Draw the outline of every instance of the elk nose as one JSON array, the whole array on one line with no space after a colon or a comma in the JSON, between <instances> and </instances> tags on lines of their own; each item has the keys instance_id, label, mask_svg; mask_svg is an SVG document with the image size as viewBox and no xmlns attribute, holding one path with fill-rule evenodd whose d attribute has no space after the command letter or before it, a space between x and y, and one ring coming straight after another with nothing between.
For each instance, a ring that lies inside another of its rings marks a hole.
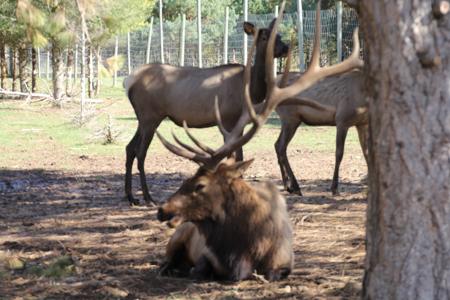
<instances>
[{"instance_id":1,"label":"elk nose","mask_svg":"<svg viewBox=\"0 0 450 300\"><path fill-rule=\"evenodd\" d=\"M157 215L157 219L162 222L164 217L164 213L161 207L158 209Z\"/></svg>"},{"instance_id":2,"label":"elk nose","mask_svg":"<svg viewBox=\"0 0 450 300\"><path fill-rule=\"evenodd\" d=\"M168 214L164 212L164 210L160 207L158 210L157 215L157 219L161 222L169 220L174 216L172 214Z\"/></svg>"}]
</instances>

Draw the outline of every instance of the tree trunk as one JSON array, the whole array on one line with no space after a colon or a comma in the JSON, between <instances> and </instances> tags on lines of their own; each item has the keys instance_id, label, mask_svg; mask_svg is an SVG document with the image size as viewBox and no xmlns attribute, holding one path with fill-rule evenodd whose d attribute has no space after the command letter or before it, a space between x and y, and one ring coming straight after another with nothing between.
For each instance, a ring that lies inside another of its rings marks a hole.
<instances>
[{"instance_id":1,"label":"tree trunk","mask_svg":"<svg viewBox=\"0 0 450 300\"><path fill-rule=\"evenodd\" d=\"M359 8L361 23L365 39L367 83L365 87L370 98L369 179L369 193L367 217L367 252L363 291L363 299L450 299L450 72L450 16L432 12L433 0L414 1L392 0L361 0Z\"/></svg>"},{"instance_id":2,"label":"tree trunk","mask_svg":"<svg viewBox=\"0 0 450 300\"><path fill-rule=\"evenodd\" d=\"M62 49L54 42L52 45L52 72L53 92L53 96L56 102L60 104L61 101L64 95L64 77L65 71L64 73L63 53Z\"/></svg>"},{"instance_id":3,"label":"tree trunk","mask_svg":"<svg viewBox=\"0 0 450 300\"><path fill-rule=\"evenodd\" d=\"M17 52L15 48L12 48L11 51L12 60L11 64L12 82L12 91L16 91L16 86L17 74L16 70L17 64Z\"/></svg>"},{"instance_id":4,"label":"tree trunk","mask_svg":"<svg viewBox=\"0 0 450 300\"><path fill-rule=\"evenodd\" d=\"M67 77L66 82L66 95L70 96L71 94L73 80L72 76L73 76L74 54L74 52L72 48L68 48L67 55L66 74Z\"/></svg>"},{"instance_id":5,"label":"tree trunk","mask_svg":"<svg viewBox=\"0 0 450 300\"><path fill-rule=\"evenodd\" d=\"M7 68L6 57L5 44L2 42L0 42L0 71L1 75L0 80L0 88L5 89L6 89L6 79L8 74L7 73Z\"/></svg>"},{"instance_id":6,"label":"tree trunk","mask_svg":"<svg viewBox=\"0 0 450 300\"><path fill-rule=\"evenodd\" d=\"M26 44L21 44L19 45L18 50L18 59L19 71L20 91L23 92L30 92L29 81L30 83L30 76L29 71L27 67L29 62L28 50Z\"/></svg>"},{"instance_id":7,"label":"tree trunk","mask_svg":"<svg viewBox=\"0 0 450 300\"><path fill-rule=\"evenodd\" d=\"M87 59L87 63L86 61L88 73L87 75L88 93L88 97L91 98L93 97L93 63L92 46L89 45L87 48L88 52Z\"/></svg>"},{"instance_id":8,"label":"tree trunk","mask_svg":"<svg viewBox=\"0 0 450 300\"><path fill-rule=\"evenodd\" d=\"M31 90L34 94L36 91L36 87L37 71L37 52L35 48L33 47L31 51L31 61L32 65L31 82Z\"/></svg>"}]
</instances>

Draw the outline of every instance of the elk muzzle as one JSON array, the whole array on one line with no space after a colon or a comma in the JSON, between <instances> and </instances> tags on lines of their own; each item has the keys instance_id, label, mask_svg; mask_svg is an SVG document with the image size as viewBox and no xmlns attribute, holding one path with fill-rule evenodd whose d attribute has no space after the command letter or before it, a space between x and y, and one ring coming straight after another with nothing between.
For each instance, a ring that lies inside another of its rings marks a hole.
<instances>
[{"instance_id":1,"label":"elk muzzle","mask_svg":"<svg viewBox=\"0 0 450 300\"><path fill-rule=\"evenodd\" d=\"M159 208L157 214L157 218L160 222L164 222L167 221L167 225L172 228L174 228L176 227L183 222L183 218L180 216L179 216L172 212L165 209L165 205L163 205L163 206Z\"/></svg>"}]
</instances>

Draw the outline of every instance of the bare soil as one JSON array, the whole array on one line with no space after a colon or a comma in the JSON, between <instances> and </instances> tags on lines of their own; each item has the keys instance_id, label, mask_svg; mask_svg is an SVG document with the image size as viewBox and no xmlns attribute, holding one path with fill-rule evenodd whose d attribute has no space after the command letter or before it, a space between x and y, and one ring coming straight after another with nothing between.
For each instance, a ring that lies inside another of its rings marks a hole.
<instances>
[{"instance_id":1,"label":"bare soil","mask_svg":"<svg viewBox=\"0 0 450 300\"><path fill-rule=\"evenodd\" d=\"M304 197L285 193L295 233L295 270L286 280L270 283L257 279L238 283L216 282L198 282L187 279L162 277L158 276L158 268L164 257L164 249L172 230L157 221L154 207L130 207L123 197L124 157L114 159L94 156L70 156L50 143L46 150L40 150L19 168L0 169L0 299L167 299L201 298L208 299L355 299L360 296L365 250L366 166L360 151L347 151L341 169L341 196L332 197L329 190L334 162L334 154L290 151L293 168L301 180ZM166 153L147 157L146 167L153 197L161 202L180 186L183 179L192 174L196 168L194 164ZM273 151L259 151L245 155L258 158L248 172L248 181L273 180L282 188L278 166ZM63 275L52 269L61 257L70 258ZM58 164L60 160L70 161L73 167L71 171L60 171ZM134 176L133 182L135 190L139 189L138 177Z\"/></svg>"}]
</instances>

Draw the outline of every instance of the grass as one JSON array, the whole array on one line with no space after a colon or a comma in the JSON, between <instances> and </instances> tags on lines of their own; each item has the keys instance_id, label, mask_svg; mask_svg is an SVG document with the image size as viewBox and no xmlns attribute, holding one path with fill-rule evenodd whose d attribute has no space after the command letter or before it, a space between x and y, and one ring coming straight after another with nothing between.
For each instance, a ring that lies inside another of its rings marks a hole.
<instances>
[{"instance_id":1,"label":"grass","mask_svg":"<svg viewBox=\"0 0 450 300\"><path fill-rule=\"evenodd\" d=\"M105 100L101 103L95 105L96 116L81 128L71 121L79 109L76 103L67 104L62 109L54 107L47 103L27 104L22 101L0 101L0 150L2 154L0 158L0 167L5 167L16 161L18 156L27 155L30 150L45 147L54 147L71 155L124 156L124 149L136 130L137 124L134 112L125 96L121 83L123 79L118 79L119 87L111 88L111 80L106 81L98 98ZM333 153L335 148L335 127L314 127L302 126L290 144L290 149L298 149L302 151L316 151ZM273 146L278 136L280 125L275 113L264 128L250 143L245 146L243 150L262 150L273 151ZM111 115L114 128L121 131L116 143L105 145L98 139L94 139L94 134L106 125L108 121L108 114ZM204 129L193 129L194 134L201 140L206 142L213 147L218 147L222 142L222 138L216 127ZM182 128L178 127L168 120L164 120L158 129L165 137L170 137L172 129L184 142L188 140L184 133ZM356 130L351 129L347 137L346 148L359 148ZM166 151L156 137L152 143L149 151L156 153ZM41 89L46 85L40 83Z\"/></svg>"},{"instance_id":2,"label":"grass","mask_svg":"<svg viewBox=\"0 0 450 300\"><path fill-rule=\"evenodd\" d=\"M44 276L49 278L53 278L57 279L71 275L75 272L75 267L73 259L69 256L62 256L57 258L53 261L47 266L36 265L29 268L28 272L36 276Z\"/></svg>"}]
</instances>

